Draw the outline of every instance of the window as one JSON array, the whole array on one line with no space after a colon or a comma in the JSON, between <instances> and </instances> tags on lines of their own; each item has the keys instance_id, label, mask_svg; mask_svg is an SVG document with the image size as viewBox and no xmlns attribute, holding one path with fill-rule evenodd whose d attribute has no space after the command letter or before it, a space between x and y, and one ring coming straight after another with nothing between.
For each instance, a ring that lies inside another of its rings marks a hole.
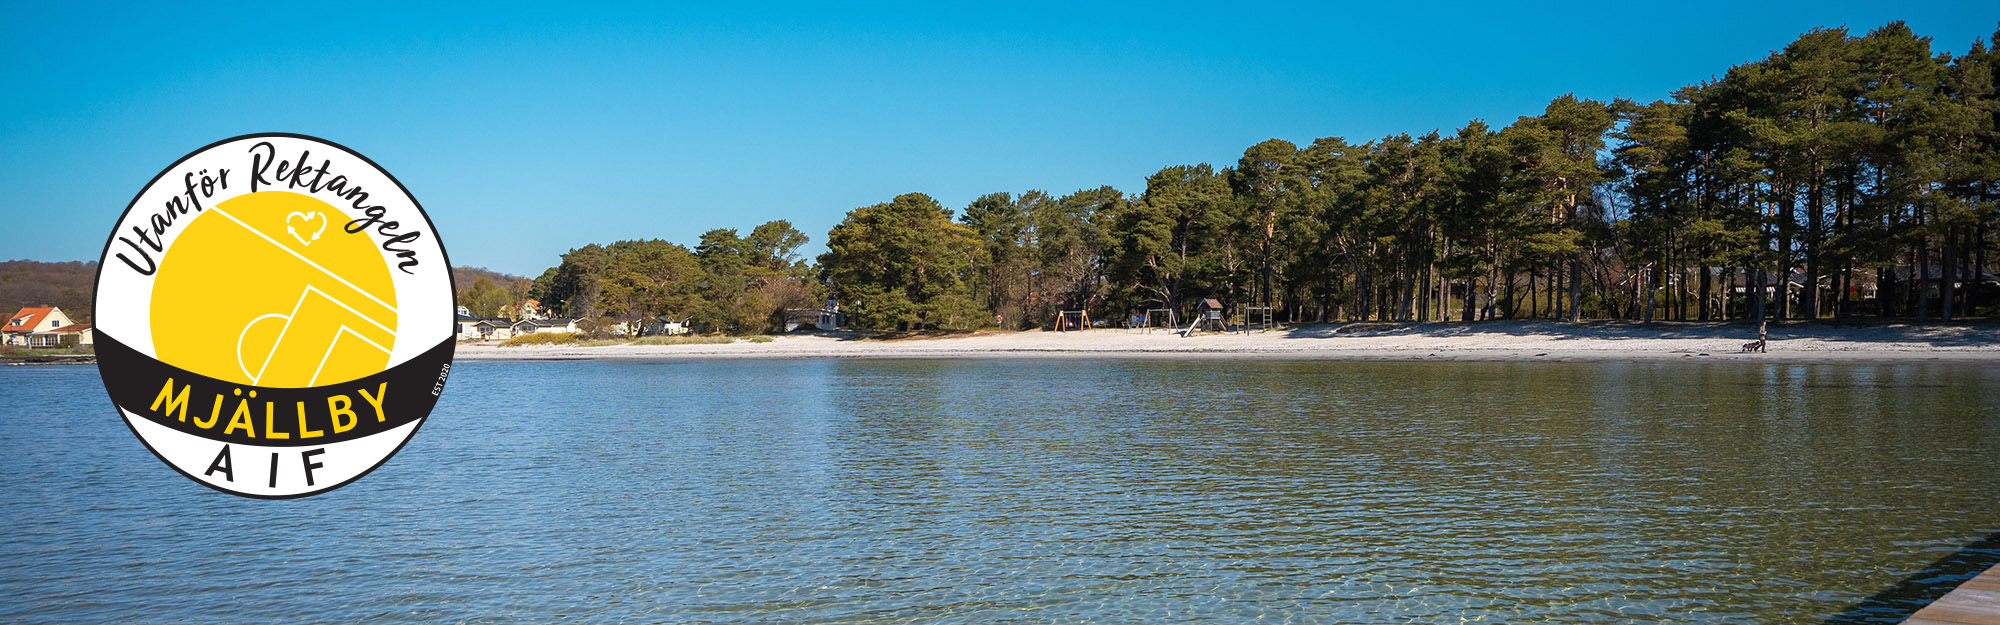
<instances>
[{"instance_id":1,"label":"window","mask_svg":"<svg viewBox=\"0 0 2000 625\"><path fill-rule=\"evenodd\" d=\"M60 328L64 323L60 320L52 320L51 323L52 323L51 328Z\"/></svg>"}]
</instances>

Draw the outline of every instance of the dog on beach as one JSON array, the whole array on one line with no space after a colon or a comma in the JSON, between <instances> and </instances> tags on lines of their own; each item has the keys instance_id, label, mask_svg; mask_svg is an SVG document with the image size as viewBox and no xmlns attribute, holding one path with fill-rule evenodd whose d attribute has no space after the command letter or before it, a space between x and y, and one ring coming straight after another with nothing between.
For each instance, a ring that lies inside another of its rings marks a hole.
<instances>
[{"instance_id":1,"label":"dog on beach","mask_svg":"<svg viewBox=\"0 0 2000 625\"><path fill-rule=\"evenodd\" d=\"M1768 337L1768 322L1760 322L1759 333L1759 338L1755 341L1743 344L1742 351L1746 353L1754 352L1759 353L1767 353Z\"/></svg>"}]
</instances>

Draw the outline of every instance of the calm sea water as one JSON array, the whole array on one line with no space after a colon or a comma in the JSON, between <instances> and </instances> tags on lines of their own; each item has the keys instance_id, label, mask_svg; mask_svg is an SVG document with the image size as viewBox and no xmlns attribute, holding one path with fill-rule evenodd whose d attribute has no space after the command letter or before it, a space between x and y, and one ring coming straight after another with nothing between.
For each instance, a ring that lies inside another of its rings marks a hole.
<instances>
[{"instance_id":1,"label":"calm sea water","mask_svg":"<svg viewBox=\"0 0 2000 625\"><path fill-rule=\"evenodd\" d=\"M318 498L274 502L239 499L193 484L162 465L120 424L91 367L0 367L0 620L11 622L444 622L895 623L1612 622L1791 623L1893 621L2000 555L2000 366L1752 366L1708 364L1362 363L1231 360L714 361L461 363L434 416L402 454L364 480Z\"/></svg>"}]
</instances>

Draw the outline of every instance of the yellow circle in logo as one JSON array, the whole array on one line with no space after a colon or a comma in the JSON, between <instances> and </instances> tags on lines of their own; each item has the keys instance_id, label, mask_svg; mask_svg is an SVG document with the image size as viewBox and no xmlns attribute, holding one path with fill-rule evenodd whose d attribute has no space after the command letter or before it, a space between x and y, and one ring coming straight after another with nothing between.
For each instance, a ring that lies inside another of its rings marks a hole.
<instances>
[{"instance_id":1,"label":"yellow circle in logo","mask_svg":"<svg viewBox=\"0 0 2000 625\"><path fill-rule=\"evenodd\" d=\"M301 388L351 380L385 370L396 341L397 316L395 292L387 262L367 237L333 236L351 217L331 205L310 196L284 191L259 191L223 201L191 221L162 260L152 289L151 312L153 345L159 360L192 372L240 384L286 388Z\"/></svg>"}]
</instances>

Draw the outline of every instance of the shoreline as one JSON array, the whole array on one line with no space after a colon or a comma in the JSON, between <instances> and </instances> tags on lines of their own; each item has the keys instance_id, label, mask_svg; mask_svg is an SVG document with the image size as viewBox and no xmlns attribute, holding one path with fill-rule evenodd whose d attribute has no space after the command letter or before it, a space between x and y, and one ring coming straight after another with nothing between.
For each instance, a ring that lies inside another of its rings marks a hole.
<instances>
[{"instance_id":1,"label":"shoreline","mask_svg":"<svg viewBox=\"0 0 2000 625\"><path fill-rule=\"evenodd\" d=\"M1754 328L1738 323L1666 323L1590 322L1577 325L1538 321L1489 321L1485 322L1371 323L1309 325L1252 333L1204 334L1186 338L1165 330L1094 329L1080 332L990 331L961 335L874 339L853 335L789 335L758 343L741 340L724 344L500 347L497 343L459 343L454 359L466 361L748 359L832 359L1103 358L1331 360L1360 361L1621 362L1693 361L1780 364L1803 363L2000 362L2000 324L1876 325L1801 324L1771 327L1768 353L1742 353L1742 345L1754 337Z\"/></svg>"},{"instance_id":2,"label":"shoreline","mask_svg":"<svg viewBox=\"0 0 2000 625\"><path fill-rule=\"evenodd\" d=\"M1982 321L1927 325L1803 323L1771 327L1768 353L1746 353L1740 350L1755 328L1739 322L1591 322L1572 324L1543 321L1487 321L1483 322L1365 323L1305 325L1251 333L1203 334L1187 338L1166 330L1094 329L1080 332L986 331L965 334L878 338L855 333L775 335L759 343L740 338L732 342L677 345L537 346L502 347L496 342L457 343L454 361L496 361L767 359L1168 359L1340 361L1587 362L1726 362L1752 364L2000 363L2000 323ZM0 359L0 366L50 366L95 364L89 355L21 357Z\"/></svg>"}]
</instances>

